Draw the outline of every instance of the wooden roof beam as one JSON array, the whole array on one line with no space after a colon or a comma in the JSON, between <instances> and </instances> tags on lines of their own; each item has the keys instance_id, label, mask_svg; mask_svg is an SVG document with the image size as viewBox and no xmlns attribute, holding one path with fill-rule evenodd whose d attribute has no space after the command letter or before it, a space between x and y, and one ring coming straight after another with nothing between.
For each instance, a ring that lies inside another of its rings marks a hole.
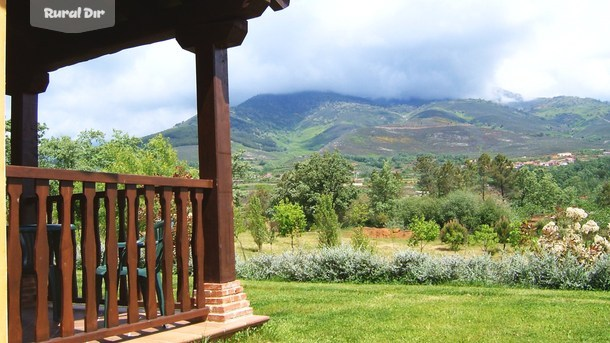
<instances>
[{"instance_id":1,"label":"wooden roof beam","mask_svg":"<svg viewBox=\"0 0 610 343\"><path fill-rule=\"evenodd\" d=\"M151 7L144 11L138 11L138 6L132 5L128 6L121 2L117 3L117 22L115 27L72 35L28 27L21 33L29 37L26 41L33 41L37 42L36 64L49 71L105 55L115 53L124 49L171 39L175 37L177 25L188 26L197 26L206 23L224 22L234 20L246 20L258 17L270 6L275 10L282 9L288 6L289 0L225 0L223 1L185 1L181 4L175 2L172 7L157 8Z\"/></svg>"},{"instance_id":2,"label":"wooden roof beam","mask_svg":"<svg viewBox=\"0 0 610 343\"><path fill-rule=\"evenodd\" d=\"M277 11L282 10L289 6L290 2L290 0L271 0L270 7L275 11Z\"/></svg>"}]
</instances>

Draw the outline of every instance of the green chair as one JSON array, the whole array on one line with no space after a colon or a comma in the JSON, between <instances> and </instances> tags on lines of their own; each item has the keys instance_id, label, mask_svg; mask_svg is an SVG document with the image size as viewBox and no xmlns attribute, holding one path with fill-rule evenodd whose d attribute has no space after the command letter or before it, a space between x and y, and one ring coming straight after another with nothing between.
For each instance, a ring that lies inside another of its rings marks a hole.
<instances>
[{"instance_id":1,"label":"green chair","mask_svg":"<svg viewBox=\"0 0 610 343\"><path fill-rule=\"evenodd\" d=\"M162 288L161 273L161 266L163 258L164 246L163 242L164 228L164 221L155 222L154 228L155 240L155 278L156 292L159 304L161 315L165 315L165 301ZM104 254L102 264L96 269L96 273L98 280L98 294L101 293L101 280L104 279L106 283L106 290L104 298L104 321L105 327L107 327L108 307L108 270L106 262L106 254ZM119 252L119 260L117 273L119 278L128 275L125 242L118 242ZM137 268L138 283L145 297L147 294L147 271L145 267L143 268ZM145 237L141 237L137 242L138 249L145 248Z\"/></svg>"},{"instance_id":2,"label":"green chair","mask_svg":"<svg viewBox=\"0 0 610 343\"><path fill-rule=\"evenodd\" d=\"M165 315L165 301L162 286L162 281L161 268L163 261L164 247L163 236L164 222L159 222L154 226L155 232L155 284L157 299L159 304L161 315ZM137 273L140 286L145 299L145 305L146 303L147 290L148 284L147 279L148 277L146 268L138 268Z\"/></svg>"}]
</instances>

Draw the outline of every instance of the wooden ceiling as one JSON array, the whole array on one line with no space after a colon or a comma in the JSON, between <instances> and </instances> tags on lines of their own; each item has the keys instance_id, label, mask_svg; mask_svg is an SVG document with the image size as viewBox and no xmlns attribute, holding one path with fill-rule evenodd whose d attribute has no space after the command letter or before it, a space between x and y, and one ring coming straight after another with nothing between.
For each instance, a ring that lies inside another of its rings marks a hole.
<instances>
[{"instance_id":1,"label":"wooden ceiling","mask_svg":"<svg viewBox=\"0 0 610 343\"><path fill-rule=\"evenodd\" d=\"M40 93L44 91L48 83L48 72L70 65L129 48L175 38L178 31L188 32L190 36L204 36L212 34L213 29L227 27L222 23L231 22L245 22L260 15L269 7L277 11L289 6L289 0L116 0L116 15L114 27L75 34L63 33L32 27L29 22L29 0L7 0L7 93L26 92Z\"/></svg>"}]
</instances>

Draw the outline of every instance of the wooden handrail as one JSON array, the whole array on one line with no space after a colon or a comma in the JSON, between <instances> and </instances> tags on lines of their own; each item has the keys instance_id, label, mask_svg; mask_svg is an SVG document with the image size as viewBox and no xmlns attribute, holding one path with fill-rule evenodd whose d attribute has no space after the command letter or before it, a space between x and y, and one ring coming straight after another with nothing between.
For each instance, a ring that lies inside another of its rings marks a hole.
<instances>
[{"instance_id":1,"label":"wooden handrail","mask_svg":"<svg viewBox=\"0 0 610 343\"><path fill-rule=\"evenodd\" d=\"M154 176L149 176L95 172L68 170L41 168L9 165L6 168L6 177L33 179L48 179L64 181L90 182L105 183L127 184L148 185L156 186L160 185L172 187L186 187L205 188L210 189L214 187L214 181L207 179L196 179L174 178Z\"/></svg>"}]
</instances>

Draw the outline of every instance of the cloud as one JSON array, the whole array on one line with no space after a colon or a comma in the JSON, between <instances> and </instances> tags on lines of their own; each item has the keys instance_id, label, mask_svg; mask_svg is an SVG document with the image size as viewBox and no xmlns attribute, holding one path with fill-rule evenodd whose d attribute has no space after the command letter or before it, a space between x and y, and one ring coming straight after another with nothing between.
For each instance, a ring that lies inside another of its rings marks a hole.
<instances>
[{"instance_id":1,"label":"cloud","mask_svg":"<svg viewBox=\"0 0 610 343\"><path fill-rule=\"evenodd\" d=\"M511 0L418 1L414 0L386 0L378 3L361 0L298 0L281 12L269 11L249 22L249 33L243 45L229 50L230 99L233 106L259 93L281 93L308 90L332 91L373 98L442 98L459 97L492 98L494 89L501 88L523 94L527 99L542 96L572 95L610 100L610 45L604 43L610 33L607 16L610 11L610 2L591 0L575 1ZM194 55L182 50L174 40L128 50L53 72L49 90L40 96L40 119L49 125L51 134L74 135L82 130L92 128L110 132L113 127L140 136L161 130L196 114Z\"/></svg>"},{"instance_id":2,"label":"cloud","mask_svg":"<svg viewBox=\"0 0 610 343\"><path fill-rule=\"evenodd\" d=\"M174 40L147 46L135 48L87 62L64 68L52 73L48 90L39 96L39 120L48 124L50 134L62 134L73 135L82 130L93 128L109 133L114 129L120 129L139 136L153 133L193 116L196 112L194 64L194 55L181 49Z\"/></svg>"}]
</instances>

